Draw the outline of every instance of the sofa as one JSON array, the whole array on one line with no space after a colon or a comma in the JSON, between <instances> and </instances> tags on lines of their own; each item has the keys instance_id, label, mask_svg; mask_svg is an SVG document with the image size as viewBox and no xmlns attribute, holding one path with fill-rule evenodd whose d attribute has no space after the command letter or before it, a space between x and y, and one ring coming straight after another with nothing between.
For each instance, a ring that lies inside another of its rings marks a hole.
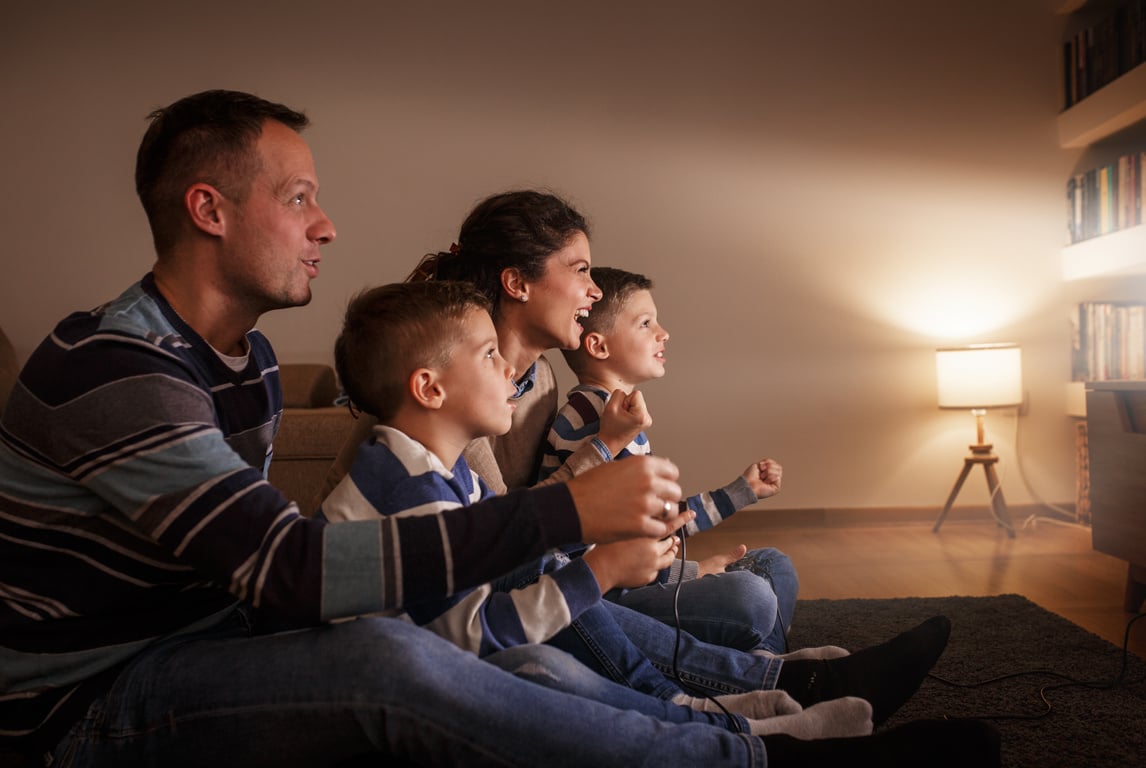
<instances>
[{"instance_id":1,"label":"sofa","mask_svg":"<svg viewBox=\"0 0 1146 768\"><path fill-rule=\"evenodd\" d=\"M284 410L269 472L269 481L288 498L295 501L304 515L310 516L318 506L318 496L327 473L353 426L354 418L347 407L332 405L339 392L333 367L321 364L279 364L284 400Z\"/></svg>"}]
</instances>

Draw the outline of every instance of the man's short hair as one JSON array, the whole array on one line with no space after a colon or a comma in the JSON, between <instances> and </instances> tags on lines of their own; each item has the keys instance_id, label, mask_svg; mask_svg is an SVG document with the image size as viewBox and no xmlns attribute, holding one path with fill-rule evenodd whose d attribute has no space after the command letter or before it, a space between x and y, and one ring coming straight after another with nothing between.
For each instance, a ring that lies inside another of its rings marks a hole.
<instances>
[{"instance_id":1,"label":"man's short hair","mask_svg":"<svg viewBox=\"0 0 1146 768\"><path fill-rule=\"evenodd\" d=\"M489 312L491 302L470 283L457 281L432 281L390 284L362 291L349 302L341 332L335 344L335 366L342 385L353 405L384 423L396 414L402 401L410 374L421 367L434 368L448 364L465 315L476 308Z\"/></svg>"},{"instance_id":2,"label":"man's short hair","mask_svg":"<svg viewBox=\"0 0 1146 768\"><path fill-rule=\"evenodd\" d=\"M612 330L619 314L634 292L641 290L652 290L654 281L644 275L610 267L593 267L590 275L602 293L602 297L592 305L588 316L580 320L583 330L583 335L593 332L605 334ZM583 372L586 353L583 342L577 349L561 351L573 373Z\"/></svg>"},{"instance_id":3,"label":"man's short hair","mask_svg":"<svg viewBox=\"0 0 1146 768\"><path fill-rule=\"evenodd\" d=\"M298 132L310 123L303 113L246 93L224 90L209 90L185 97L164 108L154 110L148 116L150 123L138 149L135 175L136 189L149 221L157 254L162 257L171 251L185 225L183 197L188 187L198 182L209 183L232 200L243 201L249 191L251 182L260 169L258 155L254 148L266 120L275 120Z\"/></svg>"}]
</instances>

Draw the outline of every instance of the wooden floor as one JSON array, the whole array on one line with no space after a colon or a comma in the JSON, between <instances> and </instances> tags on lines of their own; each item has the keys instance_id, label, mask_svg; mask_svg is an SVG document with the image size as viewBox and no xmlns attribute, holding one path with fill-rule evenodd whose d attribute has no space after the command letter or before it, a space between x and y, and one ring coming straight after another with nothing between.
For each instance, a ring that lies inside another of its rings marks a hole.
<instances>
[{"instance_id":1,"label":"wooden floor","mask_svg":"<svg viewBox=\"0 0 1146 768\"><path fill-rule=\"evenodd\" d=\"M1122 610L1127 564L1092 549L1090 528L1039 519L1025 527L1017 520L1017 537L1012 539L989 519L946 522L937 534L932 533L930 521L848 525L810 525L774 524L764 511L746 510L721 525L688 540L687 556L691 560L730 550L739 542L752 547L771 546L782 550L794 560L800 576L800 598L882 598L955 595L980 596L1017 593L1122 647L1127 623L1133 615ZM1132 626L1129 650L1146 659L1146 618Z\"/></svg>"}]
</instances>

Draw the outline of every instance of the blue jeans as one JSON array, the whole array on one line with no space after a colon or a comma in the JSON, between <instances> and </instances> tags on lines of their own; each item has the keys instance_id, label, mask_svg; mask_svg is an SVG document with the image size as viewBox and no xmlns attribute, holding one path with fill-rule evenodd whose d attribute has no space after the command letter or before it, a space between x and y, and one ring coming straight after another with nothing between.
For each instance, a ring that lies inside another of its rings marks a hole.
<instances>
[{"instance_id":1,"label":"blue jeans","mask_svg":"<svg viewBox=\"0 0 1146 768\"><path fill-rule=\"evenodd\" d=\"M657 619L604 599L599 605L582 613L570 626L546 642L569 653L589 668L612 681L661 698L668 698L680 691L679 680L692 692L716 695L774 688L783 662L699 639L687 632L681 632L678 654L676 628ZM546 555L542 559L519 567L492 582L495 589L509 591L534 582L539 575L560 566L561 556ZM770 593L762 578L746 572L744 576L735 576L730 583L747 585L758 592L762 587Z\"/></svg>"},{"instance_id":2,"label":"blue jeans","mask_svg":"<svg viewBox=\"0 0 1146 768\"><path fill-rule=\"evenodd\" d=\"M666 677L640 650L617 624L603 601L583 612L566 628L549 639L546 644L564 651L602 676L640 692L662 699L669 699L681 692L681 687Z\"/></svg>"},{"instance_id":3,"label":"blue jeans","mask_svg":"<svg viewBox=\"0 0 1146 768\"><path fill-rule=\"evenodd\" d=\"M762 649L777 653L787 652L787 633L793 617L799 585L795 567L788 556L773 547L749 551L738 565L745 568L682 582L678 601L675 584L667 585L657 584L629 590L614 590L607 595L608 599L672 626L676 625L675 601L679 607L680 626L685 631L705 642L745 651Z\"/></svg>"},{"instance_id":4,"label":"blue jeans","mask_svg":"<svg viewBox=\"0 0 1146 768\"><path fill-rule=\"evenodd\" d=\"M566 652L600 675L614 682L660 699L670 699L681 692L681 687L659 670L632 641L614 618L612 609L603 601L584 611L566 628L549 639L546 644ZM543 559L517 568L492 582L496 590L511 591L535 582L540 574L561 566L559 555L555 560L548 555ZM746 574L759 583L759 578Z\"/></svg>"},{"instance_id":5,"label":"blue jeans","mask_svg":"<svg viewBox=\"0 0 1146 768\"><path fill-rule=\"evenodd\" d=\"M320 627L262 635L253 633L246 609L238 609L220 626L197 635L162 642L133 660L57 746L54 766L162 765L168 767L216 765L296 767L334 765L375 755L374 763L432 765L562 766L655 764L659 765L766 766L763 741L702 723L671 724L656 716L672 717L671 704L598 679L551 649L528 646L504 652L503 665L571 690L592 691L600 702L534 684L473 657L427 631L397 620L371 618Z\"/></svg>"},{"instance_id":6,"label":"blue jeans","mask_svg":"<svg viewBox=\"0 0 1146 768\"><path fill-rule=\"evenodd\" d=\"M766 690L775 689L783 660L703 642L687 632L678 632L674 627L615 603L604 601L616 624L632 642L659 670L676 680L676 674L689 689L710 694L718 695L762 689Z\"/></svg>"}]
</instances>

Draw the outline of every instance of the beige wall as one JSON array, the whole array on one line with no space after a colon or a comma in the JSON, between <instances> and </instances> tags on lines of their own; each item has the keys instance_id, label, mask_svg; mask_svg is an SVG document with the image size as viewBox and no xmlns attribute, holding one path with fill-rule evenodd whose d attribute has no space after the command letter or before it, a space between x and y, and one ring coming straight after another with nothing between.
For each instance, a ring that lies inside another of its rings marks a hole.
<instances>
[{"instance_id":1,"label":"beige wall","mask_svg":"<svg viewBox=\"0 0 1146 768\"><path fill-rule=\"evenodd\" d=\"M422 252L447 247L468 207L488 193L522 185L549 187L573 199L593 219L595 263L628 267L654 276L663 321L671 331L669 376L648 386L656 451L679 461L691 491L725 482L760 455L776 455L788 470L781 507L939 506L945 498L974 429L969 414L940 412L934 406L933 349L939 344L1015 340L1023 345L1029 410L1019 419L1022 467L1036 496L1063 503L1073 496L1073 431L1064 411L1064 382L1069 374L1066 305L1079 287L1060 282L1064 180L1076 156L1056 146L1060 19L1049 0L642 2L252 2L215 5L47 0L5 5L0 53L0 134L4 138L6 264L0 288L0 322L24 358L60 314L107 300L150 267L149 236L132 188L131 169L148 110L209 86L243 89L308 110L325 207L338 227L309 308L271 314L261 322L285 361L326 360L347 296L368 284L401 279ZM990 416L988 427L1003 456L1004 487L1011 502L1031 501L1016 460L1014 415ZM977 477L960 503L986 500Z\"/></svg>"}]
</instances>

